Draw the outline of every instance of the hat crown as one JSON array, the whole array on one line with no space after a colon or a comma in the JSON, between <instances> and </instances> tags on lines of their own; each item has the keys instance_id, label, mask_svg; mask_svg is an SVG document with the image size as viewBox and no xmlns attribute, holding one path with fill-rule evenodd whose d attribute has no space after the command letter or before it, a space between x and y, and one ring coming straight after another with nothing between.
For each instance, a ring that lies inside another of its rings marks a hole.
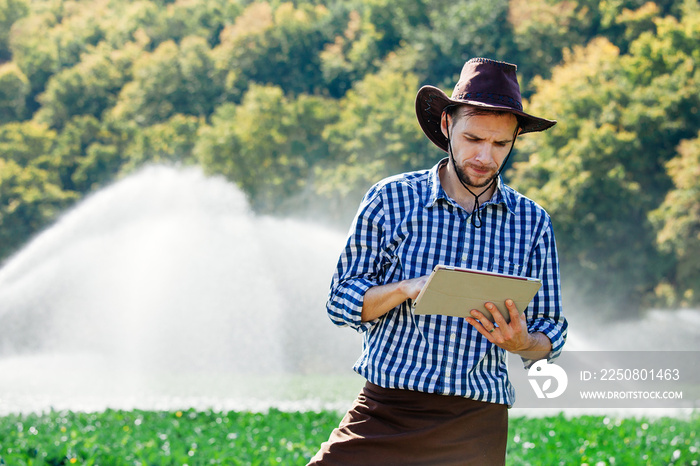
<instances>
[{"instance_id":1,"label":"hat crown","mask_svg":"<svg viewBox=\"0 0 700 466\"><path fill-rule=\"evenodd\" d=\"M465 63L462 69L459 80L452 93L452 99L457 100L479 101L488 104L511 107L519 111L523 110L521 95L516 73L517 66L509 63L483 58L473 58Z\"/></svg>"}]
</instances>

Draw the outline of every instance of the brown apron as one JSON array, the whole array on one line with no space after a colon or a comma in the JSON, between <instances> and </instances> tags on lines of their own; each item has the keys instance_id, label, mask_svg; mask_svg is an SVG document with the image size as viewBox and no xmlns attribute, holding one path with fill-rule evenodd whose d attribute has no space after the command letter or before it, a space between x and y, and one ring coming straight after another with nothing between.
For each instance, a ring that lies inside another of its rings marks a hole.
<instances>
[{"instance_id":1,"label":"brown apron","mask_svg":"<svg viewBox=\"0 0 700 466\"><path fill-rule=\"evenodd\" d=\"M477 401L461 397L440 395L406 390L388 389L367 382L350 409L337 428L333 430L328 441L322 444L320 450L310 461L309 465L402 465L487 465L504 465L508 431L508 414L506 405Z\"/></svg>"}]
</instances>

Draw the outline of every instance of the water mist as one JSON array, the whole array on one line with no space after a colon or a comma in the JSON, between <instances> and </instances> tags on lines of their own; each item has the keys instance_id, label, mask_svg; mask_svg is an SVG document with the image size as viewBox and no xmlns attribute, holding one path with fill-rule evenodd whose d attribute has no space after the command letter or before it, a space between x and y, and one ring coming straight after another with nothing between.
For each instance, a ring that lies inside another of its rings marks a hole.
<instances>
[{"instance_id":1,"label":"water mist","mask_svg":"<svg viewBox=\"0 0 700 466\"><path fill-rule=\"evenodd\" d=\"M8 261L0 271L0 410L39 409L60 405L68 398L99 408L112 404L152 405L183 397L228 399L271 391L266 397L287 397L280 385L304 385L305 381L341 374L348 376L360 350L359 338L352 330L335 328L325 315L325 302L332 273L345 235L307 222L256 216L251 213L241 192L222 178L208 178L195 168L148 167L100 191L80 203ZM307 394L290 396L295 399L314 394L312 386Z\"/></svg>"}]
</instances>

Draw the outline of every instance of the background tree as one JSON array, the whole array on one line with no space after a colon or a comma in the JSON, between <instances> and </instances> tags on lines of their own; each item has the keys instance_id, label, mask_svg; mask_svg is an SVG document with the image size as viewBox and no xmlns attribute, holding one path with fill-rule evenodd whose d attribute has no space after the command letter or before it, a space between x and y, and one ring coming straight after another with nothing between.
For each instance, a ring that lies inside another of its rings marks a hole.
<instances>
[{"instance_id":1,"label":"background tree","mask_svg":"<svg viewBox=\"0 0 700 466\"><path fill-rule=\"evenodd\" d=\"M420 58L416 62L416 71L422 82L437 84L450 90L457 80L462 67L466 60L475 56L498 57L502 60L516 63L521 62L518 58L517 48L513 40L512 30L508 22L508 0L496 0L489 2L474 0L455 2L444 0L426 2L426 22L416 27L408 42L418 53Z\"/></svg>"},{"instance_id":2,"label":"background tree","mask_svg":"<svg viewBox=\"0 0 700 466\"><path fill-rule=\"evenodd\" d=\"M110 127L91 115L79 115L72 118L65 126L55 139L49 152L51 158L59 176L63 188L80 193L87 193L113 178L118 173L124 161L125 131Z\"/></svg>"},{"instance_id":3,"label":"background tree","mask_svg":"<svg viewBox=\"0 0 700 466\"><path fill-rule=\"evenodd\" d=\"M194 36L205 38L210 48L219 43L221 33L224 27L234 21L244 8L243 2L234 2L227 0L190 0L186 1L165 2L164 40L170 39L180 43L185 37Z\"/></svg>"},{"instance_id":4,"label":"background tree","mask_svg":"<svg viewBox=\"0 0 700 466\"><path fill-rule=\"evenodd\" d=\"M655 289L657 296L666 300L662 304L670 307L685 306L698 306L700 302L700 248L700 186L697 182L700 178L700 132L695 139L682 141L678 149L678 155L667 163L667 170L674 183L674 189L669 192L661 206L649 215L658 229L657 241L663 250L672 252L676 261L675 267Z\"/></svg>"},{"instance_id":5,"label":"background tree","mask_svg":"<svg viewBox=\"0 0 700 466\"><path fill-rule=\"evenodd\" d=\"M348 21L342 34L337 34L333 42L326 45L321 55L322 69L328 90L331 96L339 99L357 81L367 74L376 73L389 55L406 47L410 48L417 56L417 49L412 46L418 27L425 28L429 21L427 13L432 7L422 0L363 0L340 4L347 7L347 11L338 11L337 7L333 10L335 15Z\"/></svg>"},{"instance_id":6,"label":"background tree","mask_svg":"<svg viewBox=\"0 0 700 466\"><path fill-rule=\"evenodd\" d=\"M53 220L57 212L66 207L70 201L77 197L77 193L63 190L53 160L47 156L56 134L44 126L28 122L24 123L12 123L0 126L0 255L7 256L26 239Z\"/></svg>"},{"instance_id":7,"label":"background tree","mask_svg":"<svg viewBox=\"0 0 700 466\"><path fill-rule=\"evenodd\" d=\"M328 141L333 159L329 159L317 169L315 185L318 193L334 205L333 211L342 212L355 208L361 197L371 185L385 176L402 171L430 167L440 157L423 135L415 117L415 95L418 84L418 76L405 70L410 63L402 55L394 55L389 58L378 73L365 76L363 80L357 82L340 102L340 114L337 122L326 127L323 137Z\"/></svg>"},{"instance_id":8,"label":"background tree","mask_svg":"<svg viewBox=\"0 0 700 466\"><path fill-rule=\"evenodd\" d=\"M26 98L30 90L29 81L19 68L15 63L11 63L0 64L0 124L7 122L22 120L25 116L25 108Z\"/></svg>"},{"instance_id":9,"label":"background tree","mask_svg":"<svg viewBox=\"0 0 700 466\"><path fill-rule=\"evenodd\" d=\"M11 53L9 43L10 33L12 25L18 20L28 15L30 10L28 0L0 0L0 63L7 61L11 58Z\"/></svg>"},{"instance_id":10,"label":"background tree","mask_svg":"<svg viewBox=\"0 0 700 466\"><path fill-rule=\"evenodd\" d=\"M166 121L144 128L139 128L134 125L129 132L130 136L125 149L126 161L120 172L127 172L132 171L142 166L146 163L167 163L192 164L196 162L193 155L194 146L197 140L198 131L204 120L196 116L177 114Z\"/></svg>"},{"instance_id":11,"label":"background tree","mask_svg":"<svg viewBox=\"0 0 700 466\"><path fill-rule=\"evenodd\" d=\"M619 55L619 49L604 39L593 40L588 46L565 54L564 64L553 69L551 81L539 80L529 108L535 113L548 114L560 120L557 130L545 133L537 139L523 138L521 149L529 159L514 166L514 183L532 197L542 202L553 215L561 244L563 266L577 282L578 301L621 312L637 311L641 303L654 304L654 287L673 265L666 254L655 246L655 231L647 217L659 204L671 185L663 164L674 157L678 142L696 133L698 126L697 111L700 107L696 51L690 44L698 38L697 15L690 9L681 22L672 17L656 19L656 32L645 32L631 44L629 54Z\"/></svg>"},{"instance_id":12,"label":"background tree","mask_svg":"<svg viewBox=\"0 0 700 466\"><path fill-rule=\"evenodd\" d=\"M284 3L275 9L268 2L256 2L250 4L232 24L224 28L221 34L221 41L214 51L219 69L226 73L225 84L229 99L235 102L239 101L251 82L279 86L286 94L313 93L320 92L323 84L319 55L325 44L332 39L325 31L325 24L330 18L328 10L324 7L301 4L297 7L290 3Z\"/></svg>"},{"instance_id":13,"label":"background tree","mask_svg":"<svg viewBox=\"0 0 700 466\"><path fill-rule=\"evenodd\" d=\"M326 156L327 150L321 138L321 133L325 125L335 120L334 108L323 98L302 95L295 99L287 98L280 87L253 84L238 105L230 103L220 106L213 116L211 126L202 127L194 152L197 159L209 172L221 173L237 183L248 195L254 206L265 211L284 210L290 197L298 194L310 177L311 167L322 157Z\"/></svg>"},{"instance_id":14,"label":"background tree","mask_svg":"<svg viewBox=\"0 0 700 466\"><path fill-rule=\"evenodd\" d=\"M380 52L377 47L380 34L374 25L358 12L354 10L349 12L347 27L342 35L337 35L333 43L326 44L320 55L320 64L324 79L327 84L329 94L336 98L341 97L351 87L353 82L377 66L380 56Z\"/></svg>"},{"instance_id":15,"label":"background tree","mask_svg":"<svg viewBox=\"0 0 700 466\"><path fill-rule=\"evenodd\" d=\"M90 115L101 119L103 112L116 104L119 91L132 77L131 71L133 60L144 51L138 44L130 44L126 47L118 50L105 50L103 46L83 55L80 62L53 75L48 81L46 89L37 99L41 104L41 108L35 113L35 120L48 125L53 128L60 129L75 115Z\"/></svg>"},{"instance_id":16,"label":"background tree","mask_svg":"<svg viewBox=\"0 0 700 466\"><path fill-rule=\"evenodd\" d=\"M519 70L522 78L526 83L536 75L549 76L550 69L561 61L563 50L579 44L584 44L589 36L593 10L586 4L591 2L584 2L541 0L510 0L507 14L509 23L513 31L513 39L519 51L519 56L524 57L517 63L524 62L527 66Z\"/></svg>"},{"instance_id":17,"label":"background tree","mask_svg":"<svg viewBox=\"0 0 700 466\"><path fill-rule=\"evenodd\" d=\"M57 44L46 36L46 31L51 29L57 22L56 17L47 13L41 15L31 15L16 22L13 27L13 35L11 41L11 53L13 61L28 79L30 83L30 93L27 97L28 108L33 112L38 108L37 104L32 102L34 96L41 92L51 75L59 69L59 53Z\"/></svg>"},{"instance_id":18,"label":"background tree","mask_svg":"<svg viewBox=\"0 0 700 466\"><path fill-rule=\"evenodd\" d=\"M133 0L125 2L114 2L107 13L101 16L105 19L104 38L103 42L108 46L115 49L121 48L123 44L131 42L148 42L150 52L163 42L169 40L174 31L168 31L166 17L168 11L164 3L145 0ZM181 34L182 30L175 33Z\"/></svg>"},{"instance_id":19,"label":"background tree","mask_svg":"<svg viewBox=\"0 0 700 466\"><path fill-rule=\"evenodd\" d=\"M443 156L421 133L412 110L416 91L426 82L450 91L465 60L474 56L489 56L516 63L527 108L561 121L551 132L523 137L508 178L553 213L566 277L575 277L566 294L584 305L612 308L616 311L696 303L693 215L697 201L681 170L692 170L698 132L700 13L697 0L511 0L450 2L443 0L311 0L307 1L153 0L0 0L0 158L5 168L0 195L4 223L0 223L0 235L10 246L0 252L3 258L72 201L147 163L201 164L209 174L222 174L241 186L257 211L298 214L319 200L344 229L366 189L381 178L399 171L428 168Z\"/></svg>"},{"instance_id":20,"label":"background tree","mask_svg":"<svg viewBox=\"0 0 700 466\"><path fill-rule=\"evenodd\" d=\"M133 64L133 80L127 83L121 91L109 118L118 121L132 121L142 126L146 126L169 119L176 114L202 116L211 114L217 102L222 90L219 77L214 68L214 64L206 39L195 36L188 36L179 46L173 41L162 42L153 52L144 52Z\"/></svg>"}]
</instances>

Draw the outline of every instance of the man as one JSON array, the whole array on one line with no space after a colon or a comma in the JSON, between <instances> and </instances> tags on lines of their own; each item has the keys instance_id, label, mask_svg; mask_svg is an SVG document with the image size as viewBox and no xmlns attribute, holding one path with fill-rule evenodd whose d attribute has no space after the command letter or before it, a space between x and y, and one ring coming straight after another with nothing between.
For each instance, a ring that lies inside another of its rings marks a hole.
<instances>
[{"instance_id":1,"label":"man","mask_svg":"<svg viewBox=\"0 0 700 466\"><path fill-rule=\"evenodd\" d=\"M417 119L428 138L449 155L430 170L408 173L385 179L370 189L362 201L333 279L326 310L336 325L351 327L364 334L362 354L353 369L368 380L357 400L310 464L404 465L415 464L427 465L464 464L492 465L504 463L507 437L507 410L514 400L514 392L507 375L506 352L519 354L527 366L537 359L558 357L566 338L567 323L561 312L560 286L556 246L549 216L542 208L503 183L500 176L519 134L547 129L557 122L535 117L523 112L515 65L476 57L466 63L451 98L435 87L425 85L416 96ZM543 286L523 314L508 300L510 324L488 303L495 325L475 310L470 318L412 314L411 307L434 267L441 264L542 279Z\"/></svg>"}]
</instances>

